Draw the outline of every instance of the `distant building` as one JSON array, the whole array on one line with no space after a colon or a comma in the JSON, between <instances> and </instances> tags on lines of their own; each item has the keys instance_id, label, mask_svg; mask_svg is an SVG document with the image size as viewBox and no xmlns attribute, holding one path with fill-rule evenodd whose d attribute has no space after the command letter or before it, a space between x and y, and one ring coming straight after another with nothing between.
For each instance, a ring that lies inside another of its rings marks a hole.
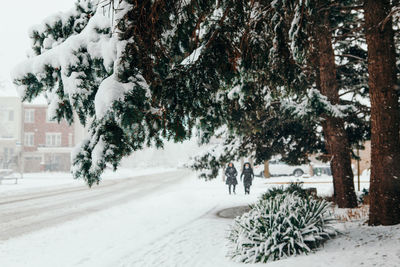
<instances>
[{"instance_id":1,"label":"distant building","mask_svg":"<svg viewBox=\"0 0 400 267\"><path fill-rule=\"evenodd\" d=\"M23 140L24 172L52 171L69 171L71 164L70 155L75 143L74 132L75 128L64 121L58 122L49 120L47 101L43 97L39 97L30 103L23 103Z\"/></svg>"},{"instance_id":2,"label":"distant building","mask_svg":"<svg viewBox=\"0 0 400 267\"><path fill-rule=\"evenodd\" d=\"M48 103L44 96L39 96L29 103L26 102L22 103L12 83L0 82L0 169L14 169L14 171L32 172L47 171L70 171L71 163L71 153L74 146L83 140L88 134L88 132L80 123L76 115L75 117L76 124L70 125L63 120L59 123L55 121L49 120L48 111Z\"/></svg>"},{"instance_id":3,"label":"distant building","mask_svg":"<svg viewBox=\"0 0 400 267\"><path fill-rule=\"evenodd\" d=\"M0 91L0 169L12 169L16 167L16 160L19 147L20 149L21 133L21 103L19 98L15 95L3 92L5 91Z\"/></svg>"}]
</instances>

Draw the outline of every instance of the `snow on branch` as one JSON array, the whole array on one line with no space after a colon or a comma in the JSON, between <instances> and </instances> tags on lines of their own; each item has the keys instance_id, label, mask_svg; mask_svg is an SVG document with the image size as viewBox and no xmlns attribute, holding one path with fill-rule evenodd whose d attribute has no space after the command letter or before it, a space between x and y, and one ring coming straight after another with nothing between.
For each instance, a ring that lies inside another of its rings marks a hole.
<instances>
[{"instance_id":1,"label":"snow on branch","mask_svg":"<svg viewBox=\"0 0 400 267\"><path fill-rule=\"evenodd\" d=\"M19 93L22 98L29 101L38 95L44 92L49 100L52 112L50 116L59 120L64 117L71 123L73 119L71 107L75 107L82 118L82 122L86 121L85 114L92 115L94 112L94 106L89 103L96 93L97 89L102 81L113 72L113 64L116 59L117 53L116 39L112 36L111 31L110 22L108 18L97 11L88 21L84 28L78 31L75 27L83 27L82 24L65 25L59 22L65 21L58 16L52 17L56 22L52 24L49 18L44 25L52 25L56 28L47 28L48 38L44 39L43 44L45 46L47 40L58 31L69 26L71 27L70 31L76 31L65 39L62 38L54 42L49 49L44 47L38 55L29 58L15 67L12 74L15 83ZM58 110L65 111L58 114L55 112ZM33 32L40 32L37 27ZM33 48L37 47L35 42Z\"/></svg>"},{"instance_id":2,"label":"snow on branch","mask_svg":"<svg viewBox=\"0 0 400 267\"><path fill-rule=\"evenodd\" d=\"M293 98L287 98L282 101L282 108L285 110L292 110L292 113L299 117L305 117L311 114L315 114L318 116L322 114L330 115L331 116L341 118L345 117L349 112L355 112L355 109L353 105L347 105L333 104L328 100L326 96L322 95L317 89L313 88L308 90L307 95L297 100Z\"/></svg>"}]
</instances>

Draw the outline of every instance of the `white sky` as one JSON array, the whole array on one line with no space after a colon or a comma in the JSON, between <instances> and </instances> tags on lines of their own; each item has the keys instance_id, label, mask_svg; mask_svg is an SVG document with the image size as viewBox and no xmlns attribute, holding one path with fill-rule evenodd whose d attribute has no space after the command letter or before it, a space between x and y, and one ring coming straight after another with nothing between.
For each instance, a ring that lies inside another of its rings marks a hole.
<instances>
[{"instance_id":1,"label":"white sky","mask_svg":"<svg viewBox=\"0 0 400 267\"><path fill-rule=\"evenodd\" d=\"M61 11L66 11L74 7L75 0L7 0L1 1L0 16L0 81L11 81L10 73L14 66L26 58L26 53L29 49L31 43L28 34L28 29L32 26L40 23L48 16Z\"/></svg>"}]
</instances>

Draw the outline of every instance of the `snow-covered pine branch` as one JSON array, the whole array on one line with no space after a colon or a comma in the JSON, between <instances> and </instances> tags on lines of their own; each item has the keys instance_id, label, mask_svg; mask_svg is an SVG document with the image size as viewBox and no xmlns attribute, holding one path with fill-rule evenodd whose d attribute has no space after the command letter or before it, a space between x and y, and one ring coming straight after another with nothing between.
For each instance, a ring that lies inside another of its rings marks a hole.
<instances>
[{"instance_id":1,"label":"snow-covered pine branch","mask_svg":"<svg viewBox=\"0 0 400 267\"><path fill-rule=\"evenodd\" d=\"M78 1L74 9L65 13L60 13L45 20L44 24L35 28L32 32L34 54L15 68L13 78L23 99L29 101L40 94L45 94L49 102L52 117L72 123L74 111L78 114L81 123L88 123L90 136L74 154L73 161L73 172L75 177L82 177L91 185L99 181L99 175L108 164L116 168L123 157L147 145L163 146L163 139L183 140L190 137L196 118L202 115L214 105L206 100L213 97L214 92L218 90L221 71L210 70L203 71L205 65L227 65L217 56L230 57L215 50L221 35L215 26L220 22L219 12L214 12L217 2L206 2L198 5L197 1L161 1L132 4L131 1L119 1L113 18L104 13L102 5L97 6L97 1ZM208 43L203 38L212 36L215 43ZM189 55L196 51L200 52L193 59ZM199 49L207 43L207 49Z\"/></svg>"},{"instance_id":2,"label":"snow-covered pine branch","mask_svg":"<svg viewBox=\"0 0 400 267\"><path fill-rule=\"evenodd\" d=\"M107 165L117 167L122 157L151 144L161 148L164 140L182 141L189 138L196 127L204 133L202 140L208 140L220 126L226 126L234 140L240 140L241 145L238 153L244 154L255 153L258 162L265 160L278 153L292 163L305 162L308 154L321 149L321 138L315 130L319 120L314 117L299 119L287 110L282 109L282 98L302 100L315 81L314 69L307 64L300 65L293 51L294 39L307 33L304 28L294 29L290 39L288 33L295 12L302 10L286 1L198 1L194 0L116 1L113 16L108 15L97 1L80 0L76 4L83 6L46 20L45 27L37 27L33 49L37 52L16 68L13 77L24 99L29 101L43 92L48 98L53 116L59 120L64 118L71 122L75 111L81 122L89 124L90 136L74 154L74 177L84 177L90 185L99 181L99 175ZM306 54L305 47L299 47L297 55ZM312 6L307 6L308 13L312 13ZM61 36L57 34L68 28Z\"/></svg>"}]
</instances>

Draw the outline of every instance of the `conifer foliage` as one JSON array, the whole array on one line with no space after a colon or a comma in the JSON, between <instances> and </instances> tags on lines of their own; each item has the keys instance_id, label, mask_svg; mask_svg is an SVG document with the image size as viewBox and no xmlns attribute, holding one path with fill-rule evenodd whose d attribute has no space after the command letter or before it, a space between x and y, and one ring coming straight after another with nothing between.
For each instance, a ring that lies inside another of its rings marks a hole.
<instances>
[{"instance_id":1,"label":"conifer foliage","mask_svg":"<svg viewBox=\"0 0 400 267\"><path fill-rule=\"evenodd\" d=\"M48 97L52 117L58 120L64 118L71 123L75 120L72 112L76 111L81 122L89 125L90 136L73 155L73 172L75 177L82 177L91 185L99 181L99 177L108 163L116 169L122 157L148 145L162 146L162 138L178 141L188 138L191 134L195 119L206 116L217 104L209 98L221 85L222 81L230 75L227 70L232 68L233 48L221 50L220 45L230 45L224 37L218 34L219 22L225 18L221 8L215 8L216 3L208 1L107 1L116 8L108 9L96 1L79 0L73 10L49 18L31 34L34 43L32 56L15 69L13 76L24 100L30 100L43 92ZM214 66L213 70L204 66Z\"/></svg>"},{"instance_id":2,"label":"conifer foliage","mask_svg":"<svg viewBox=\"0 0 400 267\"><path fill-rule=\"evenodd\" d=\"M119 0L99 1L79 0L71 11L49 18L32 32L32 55L14 70L14 79L24 99L29 101L43 92L48 98L52 117L58 120L65 119L72 123L76 112L81 123L89 125L89 136L73 154L73 176L85 178L89 185L99 182L99 177L108 164L116 169L121 159L135 151L151 145L162 147L164 140L182 141L190 137L194 128L198 129L202 143L207 143L223 129L226 142L221 156L205 155L193 166L197 169L213 169L206 177L215 178L217 168L230 159L254 153L258 163L280 153L286 161L294 164L307 162L308 154L324 150L324 134L320 129L322 115L353 119L348 125L350 129L367 127L357 127L364 121L351 106L328 101L316 89L316 72L309 60L307 52L308 29L300 27L308 24L301 15L316 12L314 1L241 1L157 0L153 1Z\"/></svg>"}]
</instances>

